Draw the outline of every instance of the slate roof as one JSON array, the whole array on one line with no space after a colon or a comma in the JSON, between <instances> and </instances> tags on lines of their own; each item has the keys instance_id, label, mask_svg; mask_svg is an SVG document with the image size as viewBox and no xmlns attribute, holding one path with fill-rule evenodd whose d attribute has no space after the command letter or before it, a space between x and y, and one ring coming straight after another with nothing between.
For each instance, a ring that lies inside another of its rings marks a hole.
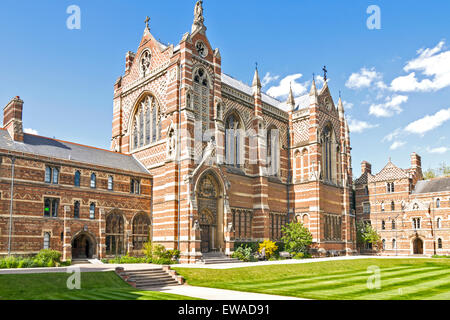
<instances>
[{"instance_id":1,"label":"slate roof","mask_svg":"<svg viewBox=\"0 0 450 320\"><path fill-rule=\"evenodd\" d=\"M248 85L224 73L222 73L221 78L223 83L232 87L235 89L240 91L246 94L251 96L253 95L252 90L252 88ZM284 111L287 111L283 109L282 108L283 103L280 101L264 93L261 94L262 101L268 104L278 108Z\"/></svg>"},{"instance_id":2,"label":"slate roof","mask_svg":"<svg viewBox=\"0 0 450 320\"><path fill-rule=\"evenodd\" d=\"M39 155L66 160L71 160L88 164L96 165L140 173L149 173L146 169L132 156L97 148L40 136L24 133L24 142L19 142L12 140L7 130L0 130L0 149Z\"/></svg>"},{"instance_id":3,"label":"slate roof","mask_svg":"<svg viewBox=\"0 0 450 320\"><path fill-rule=\"evenodd\" d=\"M436 178L429 180L424 180L418 181L412 193L415 194L429 193L450 191L450 177L439 177L441 178Z\"/></svg>"}]
</instances>

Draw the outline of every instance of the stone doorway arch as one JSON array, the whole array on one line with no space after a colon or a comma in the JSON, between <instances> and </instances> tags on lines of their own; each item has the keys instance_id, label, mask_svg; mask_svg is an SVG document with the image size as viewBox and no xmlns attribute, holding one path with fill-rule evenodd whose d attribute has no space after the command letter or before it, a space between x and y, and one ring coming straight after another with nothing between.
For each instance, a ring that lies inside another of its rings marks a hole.
<instances>
[{"instance_id":1,"label":"stone doorway arch","mask_svg":"<svg viewBox=\"0 0 450 320\"><path fill-rule=\"evenodd\" d=\"M72 252L72 259L92 259L96 252L96 242L94 237L87 232L83 231L74 236L71 242Z\"/></svg>"},{"instance_id":2,"label":"stone doorway arch","mask_svg":"<svg viewBox=\"0 0 450 320\"><path fill-rule=\"evenodd\" d=\"M418 237L416 237L413 241L413 254L423 254L423 241Z\"/></svg>"},{"instance_id":3,"label":"stone doorway arch","mask_svg":"<svg viewBox=\"0 0 450 320\"><path fill-rule=\"evenodd\" d=\"M209 170L200 176L196 188L196 200L198 207L198 217L200 226L201 250L202 253L223 251L225 246L224 235L224 215L223 188L214 172Z\"/></svg>"}]
</instances>

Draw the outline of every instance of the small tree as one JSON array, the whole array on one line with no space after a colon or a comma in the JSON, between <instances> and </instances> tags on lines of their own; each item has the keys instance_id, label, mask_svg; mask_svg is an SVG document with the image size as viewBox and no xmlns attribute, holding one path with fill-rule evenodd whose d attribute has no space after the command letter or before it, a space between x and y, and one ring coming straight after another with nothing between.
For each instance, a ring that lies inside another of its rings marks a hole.
<instances>
[{"instance_id":1,"label":"small tree","mask_svg":"<svg viewBox=\"0 0 450 320\"><path fill-rule=\"evenodd\" d=\"M382 245L381 237L372 226L371 224L367 223L358 223L357 226L357 242L361 245L367 244L371 244L373 249L374 247L377 251L378 250L382 247Z\"/></svg>"},{"instance_id":2,"label":"small tree","mask_svg":"<svg viewBox=\"0 0 450 320\"><path fill-rule=\"evenodd\" d=\"M436 174L434 170L430 168L431 169L426 170L423 174L423 176L425 180L432 179L436 177Z\"/></svg>"},{"instance_id":3,"label":"small tree","mask_svg":"<svg viewBox=\"0 0 450 320\"><path fill-rule=\"evenodd\" d=\"M293 222L281 227L283 234L282 240L285 245L285 249L290 253L296 254L301 252L306 254L308 246L312 244L312 236L308 228L307 228L300 222Z\"/></svg>"}]
</instances>

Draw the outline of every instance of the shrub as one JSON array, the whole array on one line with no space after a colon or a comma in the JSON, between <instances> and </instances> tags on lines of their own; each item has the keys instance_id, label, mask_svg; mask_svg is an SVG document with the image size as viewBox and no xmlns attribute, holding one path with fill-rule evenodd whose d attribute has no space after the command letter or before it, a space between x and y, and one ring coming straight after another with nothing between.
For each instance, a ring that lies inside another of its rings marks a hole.
<instances>
[{"instance_id":1,"label":"shrub","mask_svg":"<svg viewBox=\"0 0 450 320\"><path fill-rule=\"evenodd\" d=\"M144 243L143 247L144 249L142 250L144 254L146 257L152 259L153 245L151 241L148 242Z\"/></svg>"},{"instance_id":2,"label":"shrub","mask_svg":"<svg viewBox=\"0 0 450 320\"><path fill-rule=\"evenodd\" d=\"M176 260L178 259L180 255L180 251L175 249L170 249L172 250L167 250L166 252L167 258L169 258L171 260Z\"/></svg>"},{"instance_id":3,"label":"shrub","mask_svg":"<svg viewBox=\"0 0 450 320\"><path fill-rule=\"evenodd\" d=\"M259 243L257 242L235 242L234 245L234 250L236 250L240 247L247 247L251 248L253 254L254 253L258 252L259 247Z\"/></svg>"},{"instance_id":4,"label":"shrub","mask_svg":"<svg viewBox=\"0 0 450 320\"><path fill-rule=\"evenodd\" d=\"M54 250L47 249L43 249L39 251L35 258L44 262L44 264L50 265L49 261L53 262L53 266L55 266L57 264L59 265L61 261L60 262L61 256L61 252Z\"/></svg>"},{"instance_id":5,"label":"shrub","mask_svg":"<svg viewBox=\"0 0 450 320\"><path fill-rule=\"evenodd\" d=\"M301 253L305 254L307 252L308 248L312 243L312 236L309 230L300 222L293 222L281 227L284 234L282 238L285 245L285 248L289 253L294 254Z\"/></svg>"},{"instance_id":6,"label":"shrub","mask_svg":"<svg viewBox=\"0 0 450 320\"><path fill-rule=\"evenodd\" d=\"M232 258L236 258L240 260L245 262L254 261L255 259L252 253L253 253L252 248L249 246L241 246L237 248L236 248L232 255Z\"/></svg>"},{"instance_id":7,"label":"shrub","mask_svg":"<svg viewBox=\"0 0 450 320\"><path fill-rule=\"evenodd\" d=\"M265 241L259 244L259 248L258 252L261 253L262 253L263 248L265 248L265 254L266 258L270 260L270 259L278 248L274 241L266 240Z\"/></svg>"}]
</instances>

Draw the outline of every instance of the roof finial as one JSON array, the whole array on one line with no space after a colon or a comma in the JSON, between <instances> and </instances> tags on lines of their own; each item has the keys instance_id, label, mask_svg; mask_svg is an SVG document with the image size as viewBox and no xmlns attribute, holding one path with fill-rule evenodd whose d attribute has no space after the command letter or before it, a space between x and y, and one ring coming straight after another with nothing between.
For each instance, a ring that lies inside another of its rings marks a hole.
<instances>
[{"instance_id":1,"label":"roof finial","mask_svg":"<svg viewBox=\"0 0 450 320\"><path fill-rule=\"evenodd\" d=\"M257 65L257 61L255 64L255 66L256 66L253 80L252 85L252 87L256 86L260 88L261 88L261 83L259 77Z\"/></svg>"},{"instance_id":2,"label":"roof finial","mask_svg":"<svg viewBox=\"0 0 450 320\"><path fill-rule=\"evenodd\" d=\"M293 95L292 86L292 80L290 83L290 88L288 97L287 102L287 104L291 106L292 110L295 108L295 100Z\"/></svg>"},{"instance_id":3,"label":"roof finial","mask_svg":"<svg viewBox=\"0 0 450 320\"><path fill-rule=\"evenodd\" d=\"M147 29L150 30L149 25L150 18L147 16L145 20L146 26Z\"/></svg>"},{"instance_id":4,"label":"roof finial","mask_svg":"<svg viewBox=\"0 0 450 320\"><path fill-rule=\"evenodd\" d=\"M326 66L324 66L322 70L323 70L324 74L324 82L328 81L327 80L327 72L328 72L326 68Z\"/></svg>"},{"instance_id":5,"label":"roof finial","mask_svg":"<svg viewBox=\"0 0 450 320\"><path fill-rule=\"evenodd\" d=\"M202 0L198 0L196 3L194 10L194 21L192 27L192 33L198 29L204 28L206 29L204 25L203 8L202 6L203 2Z\"/></svg>"}]
</instances>

